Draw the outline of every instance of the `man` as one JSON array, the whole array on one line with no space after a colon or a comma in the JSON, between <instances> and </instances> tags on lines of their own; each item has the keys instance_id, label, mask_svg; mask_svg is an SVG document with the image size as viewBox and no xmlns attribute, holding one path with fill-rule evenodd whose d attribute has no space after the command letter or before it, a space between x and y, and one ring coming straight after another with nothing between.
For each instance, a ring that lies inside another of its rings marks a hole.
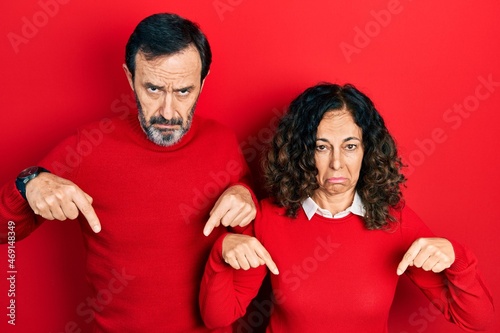
<instances>
[{"instance_id":1,"label":"man","mask_svg":"<svg viewBox=\"0 0 500 333\"><path fill-rule=\"evenodd\" d=\"M157 14L146 18L136 27L126 46L126 63L123 67L129 83L136 96L138 114L119 117L85 127L59 145L35 167L24 170L15 181L4 185L0 192L3 204L0 208L1 226L5 230L9 221L15 222L17 239L24 238L45 220L78 219L82 228L87 255L86 263L87 277L95 294L85 306L76 310L86 321L94 323L94 332L207 332L201 321L197 299L203 268L214 241L225 231L217 225L245 227L255 217L255 206L246 181L248 170L233 133L216 122L194 115L196 104L210 67L211 53L208 41L195 24L174 14ZM99 144L89 145L89 137L100 134L103 138ZM77 161L68 158L68 153L77 151L80 155Z\"/></svg>"}]
</instances>

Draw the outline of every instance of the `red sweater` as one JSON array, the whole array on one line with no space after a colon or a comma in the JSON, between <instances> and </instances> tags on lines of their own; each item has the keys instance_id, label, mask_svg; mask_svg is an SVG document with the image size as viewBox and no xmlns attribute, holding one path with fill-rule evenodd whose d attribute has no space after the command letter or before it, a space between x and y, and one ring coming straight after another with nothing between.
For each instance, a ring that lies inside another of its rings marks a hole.
<instances>
[{"instance_id":1,"label":"red sweater","mask_svg":"<svg viewBox=\"0 0 500 333\"><path fill-rule=\"evenodd\" d=\"M367 230L359 216L351 214L341 219L330 219L316 215L309 221L301 208L296 219L286 218L283 210L264 200L254 225L256 236L267 249L278 267L280 275L271 275L271 283L274 294L274 307L267 332L299 333L310 332L387 332L388 318L398 279L396 267L411 244L416 238L434 236L408 206L396 214L399 222L391 231ZM472 253L458 243L453 242L456 259L450 268L438 274L413 267L407 269L406 274L443 313L448 320L467 330L480 329L490 323L493 317L493 306L491 296L477 273L476 260ZM208 327L216 327L226 325L241 316L258 289L266 270L263 266L248 271L234 270L221 260L222 235L215 244L206 267L200 294L202 315ZM265 306L262 311L265 316L269 307Z\"/></svg>"},{"instance_id":2,"label":"red sweater","mask_svg":"<svg viewBox=\"0 0 500 333\"><path fill-rule=\"evenodd\" d=\"M248 169L232 131L213 121L195 116L190 130L179 143L171 147L161 147L147 140L135 114L123 119L115 118L86 127L57 146L40 164L54 173L72 181L93 198L93 206L102 224L102 231L98 234L93 233L81 214L79 220L83 233L87 254L86 264L88 280L95 293L93 303L78 308L77 312L88 322L94 321L95 332L210 332L204 325L199 313L198 300L199 288L204 266L215 240L224 232L224 228L216 228L210 237L205 237L202 232L210 210L219 196L229 185L240 181L247 173ZM18 239L24 238L43 222L36 216L16 190L13 180L0 189L0 227L6 230L7 221L16 221L16 235ZM231 329L222 329L215 332L229 332Z\"/></svg>"}]
</instances>

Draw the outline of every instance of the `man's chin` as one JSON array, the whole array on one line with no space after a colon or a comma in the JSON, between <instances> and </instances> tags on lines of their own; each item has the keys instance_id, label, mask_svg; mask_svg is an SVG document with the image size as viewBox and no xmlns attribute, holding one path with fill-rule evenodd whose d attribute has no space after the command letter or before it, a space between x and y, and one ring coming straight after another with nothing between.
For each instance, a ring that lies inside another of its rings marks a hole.
<instances>
[{"instance_id":1,"label":"man's chin","mask_svg":"<svg viewBox=\"0 0 500 333\"><path fill-rule=\"evenodd\" d=\"M168 147L174 145L180 141L184 135L186 133L179 133L179 131L167 130L163 131L156 131L153 133L148 133L148 139L154 143L160 146Z\"/></svg>"}]
</instances>

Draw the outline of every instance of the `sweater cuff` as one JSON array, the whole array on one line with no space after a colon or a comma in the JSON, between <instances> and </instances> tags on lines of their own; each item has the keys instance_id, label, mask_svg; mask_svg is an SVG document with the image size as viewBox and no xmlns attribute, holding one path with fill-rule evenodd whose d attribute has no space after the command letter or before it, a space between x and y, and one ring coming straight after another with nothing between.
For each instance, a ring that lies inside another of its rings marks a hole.
<instances>
[{"instance_id":1,"label":"sweater cuff","mask_svg":"<svg viewBox=\"0 0 500 333\"><path fill-rule=\"evenodd\" d=\"M452 244L454 250L455 256L455 260L448 270L454 273L458 273L464 271L472 265L476 265L477 261L476 257L464 246L458 242L448 239Z\"/></svg>"},{"instance_id":2,"label":"sweater cuff","mask_svg":"<svg viewBox=\"0 0 500 333\"><path fill-rule=\"evenodd\" d=\"M244 227L237 226L230 229L231 231L235 231L233 233L244 234L252 236L254 235L253 230L253 226L252 228L253 221L246 226ZM253 202L256 210L258 209L259 202L251 188L246 183L242 182L236 182L238 183L233 183L229 186L234 186L238 185L242 186L248 190L251 195L252 199Z\"/></svg>"},{"instance_id":3,"label":"sweater cuff","mask_svg":"<svg viewBox=\"0 0 500 333\"><path fill-rule=\"evenodd\" d=\"M229 186L233 186L238 185L245 187L250 193L252 198L252 200L254 203L255 207L258 207L258 200L255 195L255 194L248 184L247 184L243 182L235 182L237 183L233 183Z\"/></svg>"},{"instance_id":4,"label":"sweater cuff","mask_svg":"<svg viewBox=\"0 0 500 333\"><path fill-rule=\"evenodd\" d=\"M221 235L215 242L212 248L207 265L207 272L209 276L214 274L219 273L232 268L231 266L226 263L223 259L222 254L222 244L225 237L230 234L226 232Z\"/></svg>"},{"instance_id":5,"label":"sweater cuff","mask_svg":"<svg viewBox=\"0 0 500 333\"><path fill-rule=\"evenodd\" d=\"M30 209L28 203L21 195L17 189L16 184L15 186L15 181L9 181L5 189L4 196L2 199L2 203L5 207L9 209L9 211L18 212L22 211L26 209Z\"/></svg>"}]
</instances>

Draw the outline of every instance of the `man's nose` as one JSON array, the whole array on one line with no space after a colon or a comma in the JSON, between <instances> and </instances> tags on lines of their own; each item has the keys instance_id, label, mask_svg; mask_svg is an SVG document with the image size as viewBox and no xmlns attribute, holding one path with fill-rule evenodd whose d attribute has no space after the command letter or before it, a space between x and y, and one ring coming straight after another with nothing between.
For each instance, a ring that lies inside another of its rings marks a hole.
<instances>
[{"instance_id":1,"label":"man's nose","mask_svg":"<svg viewBox=\"0 0 500 333\"><path fill-rule=\"evenodd\" d=\"M175 112L175 102L173 97L172 94L167 93L164 98L162 102L160 113L165 119L170 119L174 118Z\"/></svg>"}]
</instances>

